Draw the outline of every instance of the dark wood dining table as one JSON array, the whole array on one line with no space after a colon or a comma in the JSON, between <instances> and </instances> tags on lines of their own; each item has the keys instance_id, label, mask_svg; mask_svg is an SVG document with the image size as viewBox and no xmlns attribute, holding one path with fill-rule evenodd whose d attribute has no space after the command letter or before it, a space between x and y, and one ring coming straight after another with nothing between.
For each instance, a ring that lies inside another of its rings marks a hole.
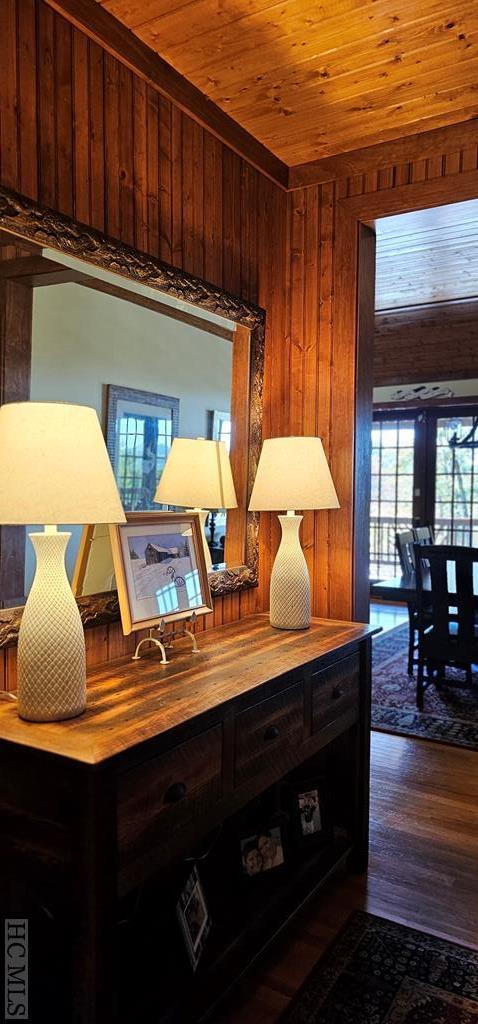
<instances>
[{"instance_id":1,"label":"dark wood dining table","mask_svg":"<svg viewBox=\"0 0 478 1024\"><path fill-rule=\"evenodd\" d=\"M413 572L408 575L401 575L385 580L378 581L372 584L370 588L371 597L395 602L416 603L416 574ZM454 567L450 562L448 568L449 590L450 598L456 598ZM478 565L475 565L473 570L474 584L474 603L478 608ZM429 570L422 569L424 590L431 590L430 574Z\"/></svg>"}]
</instances>

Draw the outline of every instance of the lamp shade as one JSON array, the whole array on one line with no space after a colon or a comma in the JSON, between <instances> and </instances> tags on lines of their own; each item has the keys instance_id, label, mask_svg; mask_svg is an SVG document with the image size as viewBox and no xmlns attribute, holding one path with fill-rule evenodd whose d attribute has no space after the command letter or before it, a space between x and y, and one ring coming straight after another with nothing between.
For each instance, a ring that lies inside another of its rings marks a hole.
<instances>
[{"instance_id":1,"label":"lamp shade","mask_svg":"<svg viewBox=\"0 0 478 1024\"><path fill-rule=\"evenodd\" d=\"M224 442L204 439L174 438L155 496L155 502L181 506L208 509L224 509L237 507L237 501L228 453Z\"/></svg>"},{"instance_id":2,"label":"lamp shade","mask_svg":"<svg viewBox=\"0 0 478 1024\"><path fill-rule=\"evenodd\" d=\"M282 437L269 439L264 441L249 507L253 511L280 510L306 510L340 507L320 437Z\"/></svg>"},{"instance_id":3,"label":"lamp shade","mask_svg":"<svg viewBox=\"0 0 478 1024\"><path fill-rule=\"evenodd\" d=\"M88 407L66 404L27 402L6 404L0 408L0 522L4 524L88 524L125 522L125 516L96 411Z\"/></svg>"}]
</instances>

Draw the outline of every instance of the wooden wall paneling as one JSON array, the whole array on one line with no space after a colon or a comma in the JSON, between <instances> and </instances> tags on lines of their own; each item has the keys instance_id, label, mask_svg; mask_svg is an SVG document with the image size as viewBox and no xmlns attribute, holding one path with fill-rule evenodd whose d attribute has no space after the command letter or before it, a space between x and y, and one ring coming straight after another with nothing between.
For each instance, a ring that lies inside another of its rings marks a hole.
<instances>
[{"instance_id":1,"label":"wooden wall paneling","mask_svg":"<svg viewBox=\"0 0 478 1024\"><path fill-rule=\"evenodd\" d=\"M411 182L414 183L423 182L427 180L427 159L424 158L419 160L415 160L412 165L411 172Z\"/></svg>"},{"instance_id":2,"label":"wooden wall paneling","mask_svg":"<svg viewBox=\"0 0 478 1024\"><path fill-rule=\"evenodd\" d=\"M290 256L291 267L290 290L289 430L291 434L305 435L316 432L317 375L316 361L318 340L317 335L317 283L318 231L317 188L292 192L289 198L290 206L291 245ZM301 540L311 579L312 607L316 607L316 577L314 562L314 511L304 509L301 527Z\"/></svg>"},{"instance_id":3,"label":"wooden wall paneling","mask_svg":"<svg viewBox=\"0 0 478 1024\"><path fill-rule=\"evenodd\" d=\"M461 171L473 170L477 168L478 160L478 149L476 144L474 145L466 146L461 151Z\"/></svg>"},{"instance_id":4,"label":"wooden wall paneling","mask_svg":"<svg viewBox=\"0 0 478 1024\"><path fill-rule=\"evenodd\" d=\"M331 183L317 187L320 203L320 249L318 330L319 335L317 405L317 433L323 439L324 448L329 459L331 455L331 411L332 407L330 383L330 368L332 357L334 269L335 229L335 185ZM329 525L331 516L335 514L334 510L329 511L316 512L315 523L315 569L314 592L316 601L317 615L329 616L329 590L330 558Z\"/></svg>"},{"instance_id":5,"label":"wooden wall paneling","mask_svg":"<svg viewBox=\"0 0 478 1024\"><path fill-rule=\"evenodd\" d=\"M461 167L461 155L460 150L454 153L446 154L443 159L444 161L444 171L445 175L454 174L460 173Z\"/></svg>"},{"instance_id":6,"label":"wooden wall paneling","mask_svg":"<svg viewBox=\"0 0 478 1024\"><path fill-rule=\"evenodd\" d=\"M61 19L54 19L54 64L53 69L56 112L55 137L56 154L57 206L64 213L72 216L74 211L73 196L73 119L72 96L72 29L70 24Z\"/></svg>"},{"instance_id":7,"label":"wooden wall paneling","mask_svg":"<svg viewBox=\"0 0 478 1024\"><path fill-rule=\"evenodd\" d=\"M170 150L170 127L165 131L164 119L160 122L160 96L148 85L146 96L146 155L147 159L146 176L147 204L146 214L147 222L147 251L156 256L160 255L163 247L160 232L169 232L169 259L171 263L171 241L170 228L171 214L166 215L166 207L163 201L163 189L167 188L167 195L171 209ZM166 178L169 170L169 182Z\"/></svg>"},{"instance_id":8,"label":"wooden wall paneling","mask_svg":"<svg viewBox=\"0 0 478 1024\"><path fill-rule=\"evenodd\" d=\"M171 167L172 189L172 223L171 227L172 261L173 266L183 267L183 170L182 147L182 135L183 117L182 112L173 106L171 110Z\"/></svg>"},{"instance_id":9,"label":"wooden wall paneling","mask_svg":"<svg viewBox=\"0 0 478 1024\"><path fill-rule=\"evenodd\" d=\"M289 333L286 321L288 301L289 259L289 233L288 200L286 195L261 177L258 184L258 196L259 212L257 229L258 245L258 260L260 268L258 299L260 305L275 312L266 319L263 418L263 439L289 432L288 419ZM273 561L280 539L280 527L276 513L260 513L260 566L257 608L265 609L269 608L269 582ZM270 257L273 242L275 258Z\"/></svg>"},{"instance_id":10,"label":"wooden wall paneling","mask_svg":"<svg viewBox=\"0 0 478 1024\"><path fill-rule=\"evenodd\" d=\"M21 0L21 18L19 8L17 21L18 39L18 113L19 123L18 146L20 165L20 181L21 191L31 198L36 198L38 186L38 161L36 140L37 124L37 98L35 86L37 70L36 35L36 0ZM9 56L9 61L15 58L15 46L14 41Z\"/></svg>"},{"instance_id":11,"label":"wooden wall paneling","mask_svg":"<svg viewBox=\"0 0 478 1024\"><path fill-rule=\"evenodd\" d=\"M56 133L56 115L57 103L55 92L55 76L54 72L55 60L54 44L55 36L55 16L52 10L41 3L38 8L38 27L37 50L38 73L37 92L38 96L39 146L39 187L38 198L42 204L55 207L57 202L56 159L57 144Z\"/></svg>"},{"instance_id":12,"label":"wooden wall paneling","mask_svg":"<svg viewBox=\"0 0 478 1024\"><path fill-rule=\"evenodd\" d=\"M119 106L120 102L119 83L119 67L117 61L108 54L105 54L104 62L105 142L105 221L104 228L106 233L116 238L120 238L121 230L119 186L119 171L120 167L119 144ZM96 186L96 182L92 182L92 191Z\"/></svg>"},{"instance_id":13,"label":"wooden wall paneling","mask_svg":"<svg viewBox=\"0 0 478 1024\"><path fill-rule=\"evenodd\" d=\"M369 515L371 492L371 481L370 476L373 391L373 361L375 314L375 268L376 240L374 231L362 223L359 227L359 254L357 292L357 332L355 421L354 473L355 477L353 526L354 530L353 559L353 604L354 614L359 621L369 622L370 589L368 573L363 570L369 563Z\"/></svg>"},{"instance_id":14,"label":"wooden wall paneling","mask_svg":"<svg viewBox=\"0 0 478 1024\"><path fill-rule=\"evenodd\" d=\"M89 170L90 192L90 215L89 222L99 230L103 231L105 227L105 139L104 114L105 110L104 51L95 43L89 40Z\"/></svg>"},{"instance_id":15,"label":"wooden wall paneling","mask_svg":"<svg viewBox=\"0 0 478 1024\"><path fill-rule=\"evenodd\" d=\"M133 80L133 186L134 208L134 246L142 251L147 251L148 239L147 214L147 128L146 107L147 99L146 95L147 87L144 81L134 75Z\"/></svg>"},{"instance_id":16,"label":"wooden wall paneling","mask_svg":"<svg viewBox=\"0 0 478 1024\"><path fill-rule=\"evenodd\" d=\"M335 224L333 334L330 373L331 404L330 459L331 470L341 507L329 513L329 614L334 618L352 616L352 565L354 466L354 400L356 381L356 353L355 348L356 326L358 221L348 215L341 206L337 204Z\"/></svg>"},{"instance_id":17,"label":"wooden wall paneling","mask_svg":"<svg viewBox=\"0 0 478 1024\"><path fill-rule=\"evenodd\" d=\"M317 417L318 403L318 352L320 341L318 326L319 277L318 268L320 257L320 200L318 187L305 190L304 259L303 339L303 348L302 352L303 402L302 431L304 435L316 435L318 431ZM318 606L318 575L315 570L315 520L321 513L306 509L302 525L302 541L311 579L311 593L312 605L315 614Z\"/></svg>"},{"instance_id":18,"label":"wooden wall paneling","mask_svg":"<svg viewBox=\"0 0 478 1024\"><path fill-rule=\"evenodd\" d=\"M223 285L225 289L238 294L241 286L241 197L240 188L241 160L236 154L226 148L223 152L222 169L222 211L223 233L222 245L223 255Z\"/></svg>"},{"instance_id":19,"label":"wooden wall paneling","mask_svg":"<svg viewBox=\"0 0 478 1024\"><path fill-rule=\"evenodd\" d=\"M119 64L118 77L119 95L120 99L119 106L119 191L120 239L129 244L134 245L135 216L134 173L133 165L134 161L133 103L133 74L123 64Z\"/></svg>"},{"instance_id":20,"label":"wooden wall paneling","mask_svg":"<svg viewBox=\"0 0 478 1024\"><path fill-rule=\"evenodd\" d=\"M189 272L194 272L193 209L193 191L194 187L193 174L193 146L192 121L182 115L182 143L181 154L182 176L182 265Z\"/></svg>"},{"instance_id":21,"label":"wooden wall paneling","mask_svg":"<svg viewBox=\"0 0 478 1024\"><path fill-rule=\"evenodd\" d=\"M222 160L223 148L217 139L208 133L204 133L204 275L205 279L221 283L223 279L223 251L222 247L223 227L223 165Z\"/></svg>"},{"instance_id":22,"label":"wooden wall paneling","mask_svg":"<svg viewBox=\"0 0 478 1024\"><path fill-rule=\"evenodd\" d=\"M0 120L0 173L5 184L15 188L14 182L20 179L17 107L18 102L17 87L17 49L16 26L16 0L5 0L2 13L2 22L0 36L0 68L8 70L8 74L2 74L2 100Z\"/></svg>"},{"instance_id":23,"label":"wooden wall paneling","mask_svg":"<svg viewBox=\"0 0 478 1024\"><path fill-rule=\"evenodd\" d=\"M160 258L170 263L174 263L173 256L172 233L172 174L171 151L171 136L172 126L170 101L156 95L158 102L159 128L159 147L153 138L151 142L152 151L148 146L148 166L151 159L152 163L152 181L155 175L159 184L159 216L160 228L159 251Z\"/></svg>"},{"instance_id":24,"label":"wooden wall paneling","mask_svg":"<svg viewBox=\"0 0 478 1024\"><path fill-rule=\"evenodd\" d=\"M72 63L71 74L73 86L73 107L72 114L73 136L73 157L72 162L74 198L74 217L82 222L88 223L91 214L90 195L90 86L89 63L89 40L78 32L74 32L72 43Z\"/></svg>"}]
</instances>

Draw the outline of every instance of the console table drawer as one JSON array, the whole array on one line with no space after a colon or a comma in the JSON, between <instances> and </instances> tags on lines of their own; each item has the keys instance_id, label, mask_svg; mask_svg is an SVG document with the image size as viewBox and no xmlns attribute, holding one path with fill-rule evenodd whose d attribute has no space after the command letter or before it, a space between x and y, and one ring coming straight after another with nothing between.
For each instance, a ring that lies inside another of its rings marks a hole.
<instances>
[{"instance_id":1,"label":"console table drawer","mask_svg":"<svg viewBox=\"0 0 478 1024\"><path fill-rule=\"evenodd\" d=\"M297 749L303 741L304 723L303 684L301 682L239 714L236 719L235 782L238 785L266 771L272 767L276 767L278 777L291 766L291 756L295 760Z\"/></svg>"},{"instance_id":2,"label":"console table drawer","mask_svg":"<svg viewBox=\"0 0 478 1024\"><path fill-rule=\"evenodd\" d=\"M145 839L158 844L167 843L172 832L220 797L221 793L222 759L222 726L218 725L166 753L150 760L124 773L118 780L118 838L120 849L130 848Z\"/></svg>"},{"instance_id":3,"label":"console table drawer","mask_svg":"<svg viewBox=\"0 0 478 1024\"><path fill-rule=\"evenodd\" d=\"M341 660L335 665L312 675L312 723L313 733L317 732L346 713L353 710L358 718L359 710L359 659L357 654Z\"/></svg>"}]
</instances>

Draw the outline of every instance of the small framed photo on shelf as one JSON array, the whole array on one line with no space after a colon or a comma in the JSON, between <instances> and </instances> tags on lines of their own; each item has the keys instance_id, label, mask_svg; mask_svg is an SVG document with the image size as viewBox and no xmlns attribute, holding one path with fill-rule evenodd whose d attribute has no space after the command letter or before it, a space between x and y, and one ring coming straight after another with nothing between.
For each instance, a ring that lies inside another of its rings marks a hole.
<instances>
[{"instance_id":1,"label":"small framed photo on shelf","mask_svg":"<svg viewBox=\"0 0 478 1024\"><path fill-rule=\"evenodd\" d=\"M315 779L311 780L299 781L292 787L292 810L296 825L295 830L298 840L310 843L315 839L319 844L329 840L332 836L329 801L321 780Z\"/></svg>"},{"instance_id":2,"label":"small framed photo on shelf","mask_svg":"<svg viewBox=\"0 0 478 1024\"><path fill-rule=\"evenodd\" d=\"M202 955L207 938L211 928L211 920L197 869L195 866L187 881L177 904L177 915L184 938L187 951L193 970L195 971Z\"/></svg>"},{"instance_id":3,"label":"small framed photo on shelf","mask_svg":"<svg viewBox=\"0 0 478 1024\"><path fill-rule=\"evenodd\" d=\"M109 527L123 631L127 635L136 630L153 627L161 623L206 614L213 611L198 513L140 512L126 514L128 522Z\"/></svg>"},{"instance_id":4,"label":"small framed photo on shelf","mask_svg":"<svg viewBox=\"0 0 478 1024\"><path fill-rule=\"evenodd\" d=\"M284 865L285 859L283 836L282 829L278 824L269 828L258 829L255 833L240 839L242 867L244 875L250 877L258 875Z\"/></svg>"},{"instance_id":5,"label":"small framed photo on shelf","mask_svg":"<svg viewBox=\"0 0 478 1024\"><path fill-rule=\"evenodd\" d=\"M298 807L300 818L300 826L302 836L314 835L323 831L321 810L320 803L319 790L317 788L305 791L297 794Z\"/></svg>"}]
</instances>

